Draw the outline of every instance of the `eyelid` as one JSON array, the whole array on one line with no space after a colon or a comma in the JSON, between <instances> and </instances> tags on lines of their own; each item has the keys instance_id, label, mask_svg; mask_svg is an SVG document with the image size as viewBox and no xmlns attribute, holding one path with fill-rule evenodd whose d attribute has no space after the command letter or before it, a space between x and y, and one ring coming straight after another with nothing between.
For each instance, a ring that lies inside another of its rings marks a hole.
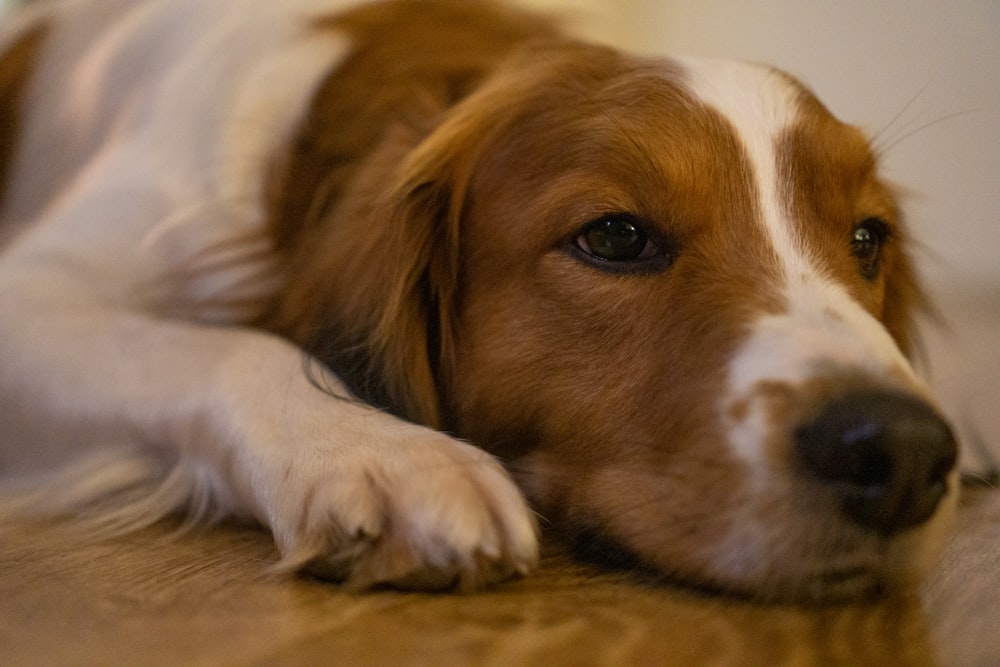
<instances>
[{"instance_id":1,"label":"eyelid","mask_svg":"<svg viewBox=\"0 0 1000 667\"><path fill-rule=\"evenodd\" d=\"M851 251L858 263L858 268L862 276L869 281L875 281L880 274L881 261L883 252L891 235L891 228L883 219L872 216L864 219L854 226L850 243ZM861 231L867 232L870 238L864 239L858 238Z\"/></svg>"},{"instance_id":2,"label":"eyelid","mask_svg":"<svg viewBox=\"0 0 1000 667\"><path fill-rule=\"evenodd\" d=\"M577 228L569 238L565 240L563 246L571 256L606 273L623 274L646 274L662 272L674 263L677 253L677 244L660 230L658 226L650 223L641 217L632 213L619 211L610 211L598 215ZM647 238L647 247L652 246L654 251L648 256L641 256L631 260L618 261L603 259L589 253L579 246L578 240L585 235L591 225L610 218L622 219L632 225Z\"/></svg>"},{"instance_id":3,"label":"eyelid","mask_svg":"<svg viewBox=\"0 0 1000 667\"><path fill-rule=\"evenodd\" d=\"M893 235L894 231L893 227L883 216L873 215L862 218L853 228L852 234L861 228L866 228L874 232L879 238L883 240Z\"/></svg>"}]
</instances>

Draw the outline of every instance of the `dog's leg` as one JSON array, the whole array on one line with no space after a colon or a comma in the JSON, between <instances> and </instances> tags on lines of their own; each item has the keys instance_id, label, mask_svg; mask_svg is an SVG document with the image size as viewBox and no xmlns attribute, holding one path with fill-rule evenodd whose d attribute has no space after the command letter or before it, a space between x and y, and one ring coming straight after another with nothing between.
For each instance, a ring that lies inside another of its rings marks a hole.
<instances>
[{"instance_id":1,"label":"dog's leg","mask_svg":"<svg viewBox=\"0 0 1000 667\"><path fill-rule=\"evenodd\" d=\"M271 529L287 568L307 567L361 587L381 582L417 588L470 587L527 570L536 559L537 543L532 515L508 476L489 455L469 445L319 390L304 373L302 352L283 340L254 330L205 326L161 319L102 305L69 278L53 278L53 271L15 270L0 264L0 402L0 460L11 470L23 469L46 456L67 460L106 449L126 458L163 461L171 479L187 489L207 491L214 506L226 513L252 516ZM49 506L65 508L86 501L86 478L76 484L45 489ZM193 502L192 494L153 496L153 503ZM181 507L160 507L163 514Z\"/></svg>"}]
</instances>

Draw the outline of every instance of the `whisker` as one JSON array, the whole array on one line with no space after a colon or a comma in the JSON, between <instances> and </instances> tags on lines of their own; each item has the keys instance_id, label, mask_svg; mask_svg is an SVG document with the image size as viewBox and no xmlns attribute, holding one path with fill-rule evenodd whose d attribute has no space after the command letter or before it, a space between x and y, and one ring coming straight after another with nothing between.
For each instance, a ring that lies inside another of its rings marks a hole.
<instances>
[{"instance_id":1,"label":"whisker","mask_svg":"<svg viewBox=\"0 0 1000 667\"><path fill-rule=\"evenodd\" d=\"M872 137L872 144L879 144L888 131L894 128L902 119L913 106L917 100L921 98L932 83L928 80L905 104L881 130Z\"/></svg>"},{"instance_id":2,"label":"whisker","mask_svg":"<svg viewBox=\"0 0 1000 667\"><path fill-rule=\"evenodd\" d=\"M980 110L971 109L967 110L953 112L922 124L896 137L888 144L876 146L876 152L880 155L888 152L904 141L917 134L937 125L959 118L982 113Z\"/></svg>"},{"instance_id":3,"label":"whisker","mask_svg":"<svg viewBox=\"0 0 1000 667\"><path fill-rule=\"evenodd\" d=\"M979 488L996 488L1000 483L1000 462L994 452L994 447L990 445L975 421L966 415L962 420L965 433L963 445L972 452L981 464L981 468L974 471L963 471L961 478L963 486Z\"/></svg>"}]
</instances>

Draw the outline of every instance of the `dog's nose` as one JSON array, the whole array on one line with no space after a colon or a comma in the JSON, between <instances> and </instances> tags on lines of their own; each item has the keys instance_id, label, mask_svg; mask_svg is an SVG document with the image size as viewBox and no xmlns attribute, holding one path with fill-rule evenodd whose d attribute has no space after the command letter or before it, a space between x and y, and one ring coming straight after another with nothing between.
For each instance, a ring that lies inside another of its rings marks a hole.
<instances>
[{"instance_id":1,"label":"dog's nose","mask_svg":"<svg viewBox=\"0 0 1000 667\"><path fill-rule=\"evenodd\" d=\"M844 512L856 523L888 535L922 523L930 517L947 491L947 476L956 463L957 449L950 427L928 404L908 394L872 390L848 393L828 402L814 420L800 426L795 432L795 444L799 458L813 475L834 487L840 495Z\"/></svg>"}]
</instances>

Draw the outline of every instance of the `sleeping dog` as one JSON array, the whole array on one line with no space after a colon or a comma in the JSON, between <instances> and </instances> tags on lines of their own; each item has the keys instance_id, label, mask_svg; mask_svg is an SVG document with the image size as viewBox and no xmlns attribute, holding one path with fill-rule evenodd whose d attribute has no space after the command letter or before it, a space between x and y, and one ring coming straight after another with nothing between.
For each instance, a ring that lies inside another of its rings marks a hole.
<instances>
[{"instance_id":1,"label":"sleeping dog","mask_svg":"<svg viewBox=\"0 0 1000 667\"><path fill-rule=\"evenodd\" d=\"M473 588L529 571L538 558L538 517L586 551L610 554L671 580L765 598L835 598L861 595L913 579L933 553L956 500L955 441L909 358L911 314L923 305L897 200L862 132L835 119L801 83L774 68L730 61L640 58L570 38L547 20L487 2L395 0L366 6L334 0L68 0L33 5L6 21L0 42L0 469L6 480L5 517L61 516L105 532L137 528L181 511L200 521L229 516L253 518L272 532L286 570L308 569L356 587Z\"/></svg>"}]
</instances>

